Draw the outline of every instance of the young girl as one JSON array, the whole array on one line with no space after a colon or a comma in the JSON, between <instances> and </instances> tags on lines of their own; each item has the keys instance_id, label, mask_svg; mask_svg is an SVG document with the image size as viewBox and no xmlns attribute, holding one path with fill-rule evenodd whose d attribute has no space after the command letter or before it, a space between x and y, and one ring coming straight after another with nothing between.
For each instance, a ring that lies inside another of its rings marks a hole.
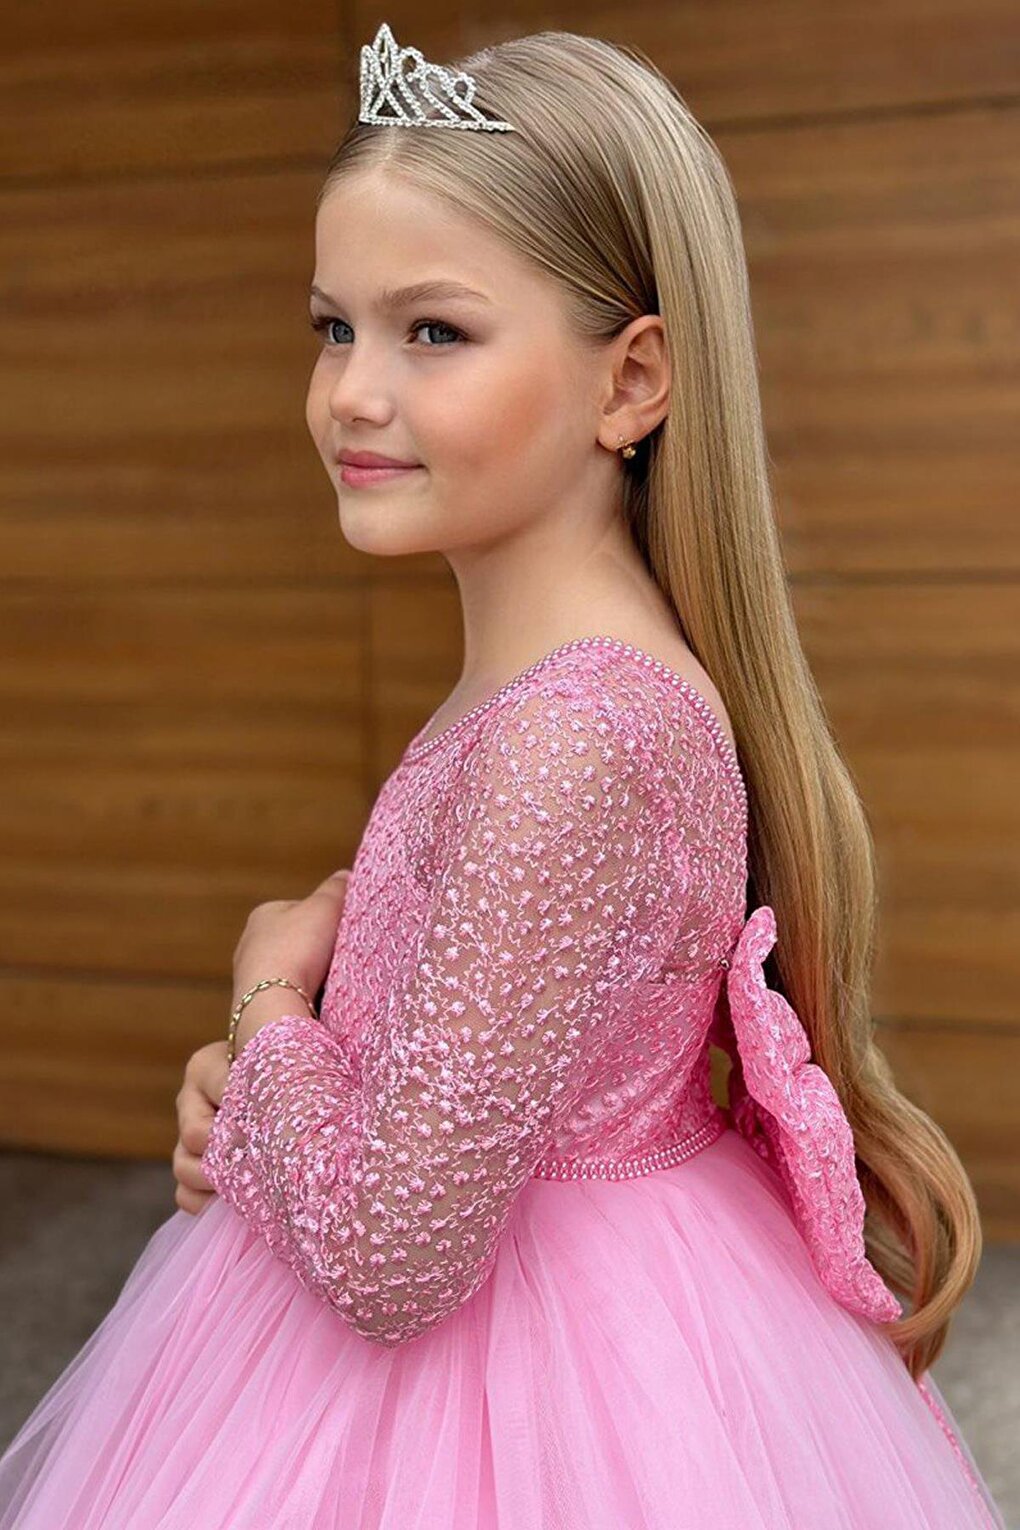
<instances>
[{"instance_id":1,"label":"young girl","mask_svg":"<svg viewBox=\"0 0 1020 1530\"><path fill-rule=\"evenodd\" d=\"M974 1197L942 1132L898 1093L873 1039L868 992L876 882L866 820L798 644L770 500L745 265L733 192L717 152L668 82L637 55L592 38L545 32L477 53L456 76L397 44L385 24L362 54L361 111L332 161L317 213L313 323L322 336L306 412L351 544L381 557L440 549L457 577L466 632L463 678L383 783L350 873L331 876L305 900L255 909L236 952L230 1037L195 1054L180 1096L179 1210L154 1234L105 1320L31 1415L0 1462L2 1530L752 1530L956 1530L1004 1524L927 1371L975 1270L980 1244ZM725 1109L710 1087L711 1043L731 1054Z\"/></svg>"}]
</instances>

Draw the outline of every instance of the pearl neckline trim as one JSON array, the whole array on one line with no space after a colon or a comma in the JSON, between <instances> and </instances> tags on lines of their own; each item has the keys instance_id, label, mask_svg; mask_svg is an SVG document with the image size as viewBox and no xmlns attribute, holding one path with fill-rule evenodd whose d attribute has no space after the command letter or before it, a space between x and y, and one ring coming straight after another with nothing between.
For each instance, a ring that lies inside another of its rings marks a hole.
<instances>
[{"instance_id":1,"label":"pearl neckline trim","mask_svg":"<svg viewBox=\"0 0 1020 1530\"><path fill-rule=\"evenodd\" d=\"M429 723L413 738L405 751L404 761L417 760L456 735L471 721L485 712L524 681L542 670L556 658L579 649L600 648L618 656L630 658L670 682L692 705L702 718L712 736L745 808L747 804L746 788L736 754L715 713L706 699L689 680L681 676L662 661L633 644L608 635L594 635L570 640L549 651L530 666L513 676L493 693L431 738L422 738Z\"/></svg>"}]
</instances>

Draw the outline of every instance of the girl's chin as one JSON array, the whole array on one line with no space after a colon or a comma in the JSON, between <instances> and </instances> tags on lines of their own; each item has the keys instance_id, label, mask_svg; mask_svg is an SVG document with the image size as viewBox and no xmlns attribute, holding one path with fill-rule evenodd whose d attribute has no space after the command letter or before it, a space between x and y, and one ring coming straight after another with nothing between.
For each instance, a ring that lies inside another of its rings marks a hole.
<instances>
[{"instance_id":1,"label":"girl's chin","mask_svg":"<svg viewBox=\"0 0 1020 1530\"><path fill-rule=\"evenodd\" d=\"M339 495L339 520L341 533L348 544L357 551L378 556L403 556L436 551L436 541L423 524L416 524L409 518L403 519L385 511L381 505L372 514L372 507L359 503L353 506L345 494Z\"/></svg>"}]
</instances>

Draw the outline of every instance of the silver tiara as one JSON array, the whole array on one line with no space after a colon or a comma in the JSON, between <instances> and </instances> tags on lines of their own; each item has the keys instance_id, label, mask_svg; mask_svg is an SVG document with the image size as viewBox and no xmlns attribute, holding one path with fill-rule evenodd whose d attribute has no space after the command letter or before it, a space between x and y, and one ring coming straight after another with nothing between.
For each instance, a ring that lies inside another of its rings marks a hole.
<instances>
[{"instance_id":1,"label":"silver tiara","mask_svg":"<svg viewBox=\"0 0 1020 1530\"><path fill-rule=\"evenodd\" d=\"M485 131L517 131L510 123L484 117L472 103L477 81L471 75L427 62L419 50L411 47L399 48L389 24L382 22L371 47L363 44L360 55L360 104L359 121L379 125L437 127ZM425 116L425 108L435 109L439 116Z\"/></svg>"}]
</instances>

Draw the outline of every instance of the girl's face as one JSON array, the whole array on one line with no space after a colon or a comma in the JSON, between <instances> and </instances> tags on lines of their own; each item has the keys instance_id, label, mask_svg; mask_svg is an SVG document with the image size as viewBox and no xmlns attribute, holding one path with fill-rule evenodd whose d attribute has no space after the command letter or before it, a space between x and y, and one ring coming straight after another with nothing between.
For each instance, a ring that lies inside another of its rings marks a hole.
<instances>
[{"instance_id":1,"label":"girl's face","mask_svg":"<svg viewBox=\"0 0 1020 1530\"><path fill-rule=\"evenodd\" d=\"M600 377L595 353L568 335L560 291L484 230L398 181L373 171L335 186L318 210L311 314L322 343L309 384L306 413L309 430L337 492L341 527L347 542L361 550L385 556L493 543L567 502L582 503L586 494L605 491L602 465L611 457L596 441ZM415 470L362 486L345 484L338 453L368 451L418 465ZM474 292L396 296L398 289L438 282L460 284Z\"/></svg>"}]
</instances>

